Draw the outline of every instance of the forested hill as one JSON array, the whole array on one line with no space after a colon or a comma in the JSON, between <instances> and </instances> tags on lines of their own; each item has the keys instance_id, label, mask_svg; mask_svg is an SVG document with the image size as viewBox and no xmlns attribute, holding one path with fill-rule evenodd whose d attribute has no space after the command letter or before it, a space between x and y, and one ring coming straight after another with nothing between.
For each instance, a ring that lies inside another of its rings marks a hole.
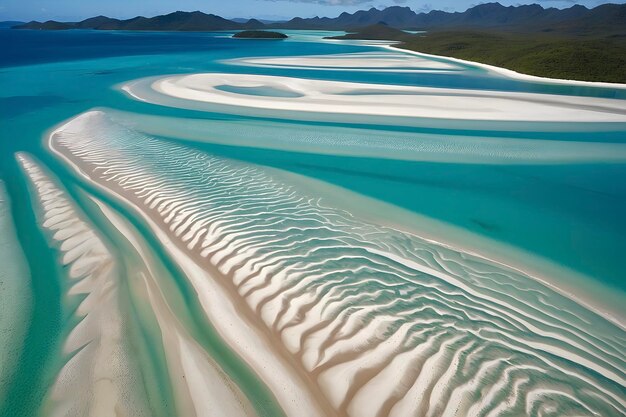
<instances>
[{"instance_id":1,"label":"forested hill","mask_svg":"<svg viewBox=\"0 0 626 417\"><path fill-rule=\"evenodd\" d=\"M60 30L69 29L126 30L163 31L204 31L227 30L251 30L269 28L349 30L380 23L398 29L433 30L468 29L498 29L521 32L548 32L552 31L593 33L599 31L623 32L626 27L626 5L606 4L590 9L580 5L575 5L567 9L545 8L537 4L505 7L498 3L488 3L473 7L463 12L447 12L434 10L427 13L416 13L408 7L395 6L380 10L375 8L358 11L352 14L344 13L334 18L295 18L286 22L266 24L255 19L245 21L241 19L229 20L222 17L197 11L193 12L184 12L180 11L150 18L139 16L131 19L123 20L100 16L87 19L80 22L31 22L15 26L18 29Z\"/></svg>"}]
</instances>

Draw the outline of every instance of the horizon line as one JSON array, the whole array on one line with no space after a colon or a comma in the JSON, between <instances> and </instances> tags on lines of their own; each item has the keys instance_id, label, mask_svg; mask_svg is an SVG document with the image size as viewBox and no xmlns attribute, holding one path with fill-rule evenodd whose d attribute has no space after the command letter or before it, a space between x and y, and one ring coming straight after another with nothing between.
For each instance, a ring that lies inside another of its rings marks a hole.
<instances>
[{"instance_id":1,"label":"horizon line","mask_svg":"<svg viewBox=\"0 0 626 417\"><path fill-rule=\"evenodd\" d=\"M584 5L575 3L568 7L561 8L554 6L546 7L538 2L506 6L497 1L491 1L467 7L465 10L449 10L433 8L429 10L415 10L408 6L392 5L383 8L375 7L359 9L351 13L344 11L333 17L316 15L308 17L297 16L273 19L262 17L244 17L240 16L230 17L225 17L208 11L198 10L176 10L151 16L139 15L126 18L113 17L102 14L91 15L80 20L55 20L51 19L41 20L25 20L9 18L3 18L0 22L25 22L23 23L53 21L67 23L77 23L87 19L98 17L103 17L120 20L128 20L141 17L148 18L152 18L160 16L164 16L179 12L186 13L192 13L199 12L208 15L212 15L229 20L242 19L252 19L269 21L274 23L287 22L296 18L307 19L325 19L323 18L333 19L337 18L344 14L348 14L353 15L358 12L375 10L382 11L392 8L408 9L417 15L422 14L427 14L435 11L449 13L463 13L474 8L491 4L496 4L506 8L517 8L527 6L538 6L545 10L554 9L563 10L570 9L574 7L582 7L588 10L592 10L599 7L612 4L615 5L621 5L626 4L612 1L598 4L593 7L588 7Z\"/></svg>"}]
</instances>

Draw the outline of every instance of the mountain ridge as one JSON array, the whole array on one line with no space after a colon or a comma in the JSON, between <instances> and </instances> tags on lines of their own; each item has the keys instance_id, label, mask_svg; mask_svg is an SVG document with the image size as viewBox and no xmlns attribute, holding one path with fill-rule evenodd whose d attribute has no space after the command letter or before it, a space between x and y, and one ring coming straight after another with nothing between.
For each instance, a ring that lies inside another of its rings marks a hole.
<instances>
[{"instance_id":1,"label":"mountain ridge","mask_svg":"<svg viewBox=\"0 0 626 417\"><path fill-rule=\"evenodd\" d=\"M198 11L190 12L179 11L149 18L140 16L125 20L99 16L94 17L78 22L34 21L15 26L16 29L61 30L73 29L169 31L204 31L262 29L307 29L350 30L382 23L397 29L431 30L468 29L501 29L513 31L568 31L573 32L601 30L626 31L626 4L605 4L589 9L581 5L574 5L567 9L547 8L537 4L514 6L504 6L497 2L481 4L470 8L463 12L448 12L437 10L418 13L405 6L393 6L380 10L376 8L349 13L345 12L334 18L324 17L302 18L296 17L286 22L266 23L256 19L242 19L230 20L219 16Z\"/></svg>"}]
</instances>

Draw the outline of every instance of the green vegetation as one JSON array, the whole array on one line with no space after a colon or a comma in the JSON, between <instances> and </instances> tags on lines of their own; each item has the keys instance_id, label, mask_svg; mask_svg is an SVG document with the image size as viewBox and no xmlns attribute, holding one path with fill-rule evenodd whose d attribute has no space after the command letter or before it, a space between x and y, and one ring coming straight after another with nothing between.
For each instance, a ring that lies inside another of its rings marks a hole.
<instances>
[{"instance_id":1,"label":"green vegetation","mask_svg":"<svg viewBox=\"0 0 626 417\"><path fill-rule=\"evenodd\" d=\"M475 6L462 13L439 12L415 13L407 7L392 7L382 10L373 9L341 14L338 18L295 18L290 21L268 25L254 19L243 22L231 21L215 15L198 12L176 12L151 18L141 17L123 20L100 16L77 22L31 22L11 27L18 29L57 30L76 29L121 30L202 31L225 30L243 30L232 37L243 39L284 39L288 37L282 33L258 30L262 28L329 29L347 29L350 33L330 39L390 40L399 42L400 47L421 52L458 58L499 66L530 75L578 80L626 83L626 4L603 4L592 9L579 5L566 9L545 8L537 4L506 7L498 3L488 3ZM413 35L398 29L410 29L428 30L427 34Z\"/></svg>"},{"instance_id":2,"label":"green vegetation","mask_svg":"<svg viewBox=\"0 0 626 417\"><path fill-rule=\"evenodd\" d=\"M402 48L432 54L452 57L484 63L502 67L526 74L554 78L622 83L626 83L626 35L613 35L604 37L576 36L563 34L535 33L506 33L455 31L448 32L435 32L403 39Z\"/></svg>"},{"instance_id":3,"label":"green vegetation","mask_svg":"<svg viewBox=\"0 0 626 417\"><path fill-rule=\"evenodd\" d=\"M277 32L265 31L253 30L245 31L239 32L233 35L233 38L248 39L286 39L288 36L282 33Z\"/></svg>"},{"instance_id":4,"label":"green vegetation","mask_svg":"<svg viewBox=\"0 0 626 417\"><path fill-rule=\"evenodd\" d=\"M589 81L626 83L626 30L617 30L613 27L607 27L604 31L598 28L584 32L580 30L576 33L562 29L551 29L543 31L505 31L497 29L434 31L423 34L412 35L379 23L333 39L395 40L399 42L398 47L406 49L431 54L458 58L502 67L522 73L544 77Z\"/></svg>"}]
</instances>

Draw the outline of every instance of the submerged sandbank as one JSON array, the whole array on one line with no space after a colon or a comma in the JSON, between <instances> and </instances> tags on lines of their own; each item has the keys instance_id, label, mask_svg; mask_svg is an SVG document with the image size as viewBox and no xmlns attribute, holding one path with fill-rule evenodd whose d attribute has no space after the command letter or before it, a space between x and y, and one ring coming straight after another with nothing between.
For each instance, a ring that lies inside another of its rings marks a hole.
<instances>
[{"instance_id":1,"label":"submerged sandbank","mask_svg":"<svg viewBox=\"0 0 626 417\"><path fill-rule=\"evenodd\" d=\"M367 129L290 123L286 124L269 121L239 120L211 120L196 118L181 118L140 114L103 109L112 120L127 127L155 136L170 137L199 142L310 153L315 154L381 158L408 161L425 161L449 163L515 165L597 163L606 164L626 162L626 144L517 138L509 137L468 136L449 134L444 135L419 132L399 132L380 129Z\"/></svg>"},{"instance_id":2,"label":"submerged sandbank","mask_svg":"<svg viewBox=\"0 0 626 417\"><path fill-rule=\"evenodd\" d=\"M522 271L467 251L438 243L335 206L332 201L299 187L278 171L211 155L188 147L151 137L115 124L101 112L89 112L58 128L50 138L50 147L94 183L136 208L147 220L168 251L174 255L193 284L210 318L227 339L267 382L281 403L296 392L331 414L355 416L460 413L469 415L504 404L510 413L528 414L548 398L572 408L600 410L603 414L624 413L626 405L619 387L626 383L623 338L624 329L542 283ZM302 403L285 408L287 414L302 415ZM526 401L518 401L528 391L536 394ZM284 367L268 370L268 364L283 363ZM458 358L467 356L474 358L464 364ZM492 393L479 401L482 392Z\"/></svg>"},{"instance_id":3,"label":"submerged sandbank","mask_svg":"<svg viewBox=\"0 0 626 417\"><path fill-rule=\"evenodd\" d=\"M141 296L148 300L160 328L170 377L174 387L178 412L182 416L208 416L251 417L256 415L250 402L217 364L188 332L167 302L157 279L159 272L153 264L144 243L124 218L101 201L91 197L107 219L128 241L138 255L141 262L138 270L132 271L143 285L134 286L141 288Z\"/></svg>"},{"instance_id":4,"label":"submerged sandbank","mask_svg":"<svg viewBox=\"0 0 626 417\"><path fill-rule=\"evenodd\" d=\"M140 240L132 231L126 221L100 200L90 197L107 220L126 238L137 254L126 253L123 261L110 250L98 231L67 193L28 155L21 153L17 157L32 184L37 210L40 214L42 229L46 231L67 272L67 292L63 301L69 308L79 300L63 346L63 364L49 393L43 412L53 415L76 416L107 416L122 412L126 415L141 416L161 415L150 407L165 400L167 394L161 391L157 403L151 404L142 381L153 373L141 367L145 360L139 358L135 339L129 333L131 317L123 304L125 288L132 288L133 300L140 302L130 310L148 308L158 324L163 349L174 400L169 406L182 416L218 416L251 417L257 415L250 402L196 340L189 333L167 303L157 280L157 274Z\"/></svg>"},{"instance_id":5,"label":"submerged sandbank","mask_svg":"<svg viewBox=\"0 0 626 417\"><path fill-rule=\"evenodd\" d=\"M11 213L9 196L2 181L0 181L0 404L5 404L6 390L16 371L16 365L19 359L19 353L27 331L31 309L32 298L29 286L30 280L30 275L28 266L17 236Z\"/></svg>"},{"instance_id":6,"label":"submerged sandbank","mask_svg":"<svg viewBox=\"0 0 626 417\"><path fill-rule=\"evenodd\" d=\"M326 400L318 394L315 386L307 386L307 380L291 366L290 359L281 356L276 340L267 335L254 316L244 313L245 305L241 300L234 298L228 287L215 274L218 272L204 264L203 259L197 252L188 253L185 249L185 245L178 245L178 234L159 223L151 210L145 210L142 200L134 200L123 188L110 183L104 184L98 180L101 176L90 171L93 166L87 161L73 158L71 153L64 152L57 142L60 135L76 133L90 129L103 113L99 112L89 112L88 117L76 118L54 130L49 137L48 145L51 150L86 179L107 193L129 205L134 210L147 222L155 236L167 252L177 263L196 291L199 300L208 318L225 342L239 355L244 359L271 390L284 412L289 416L318 417L332 414L331 410L321 408L320 404L325 404Z\"/></svg>"}]
</instances>

